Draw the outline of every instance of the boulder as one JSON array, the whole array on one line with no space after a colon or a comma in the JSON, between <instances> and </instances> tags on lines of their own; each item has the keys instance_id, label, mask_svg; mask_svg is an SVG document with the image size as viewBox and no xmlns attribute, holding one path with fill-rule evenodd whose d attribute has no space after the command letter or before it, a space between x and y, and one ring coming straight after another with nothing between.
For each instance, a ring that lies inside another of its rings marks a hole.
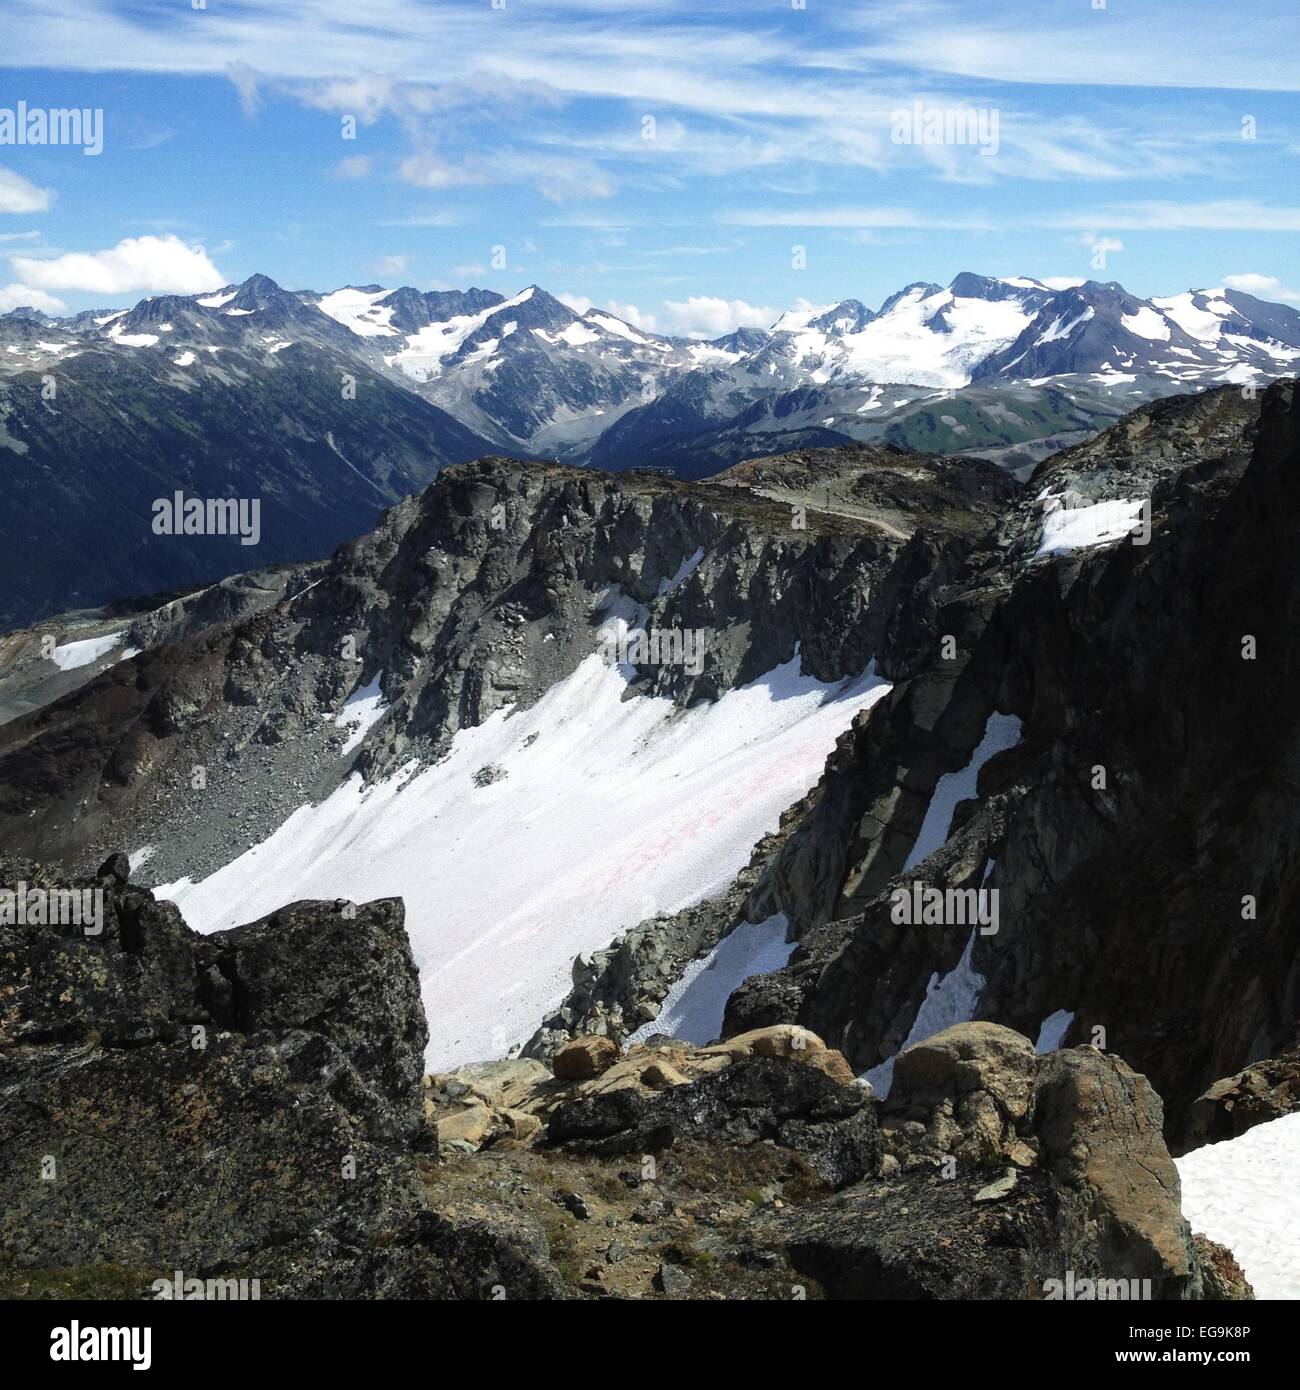
<instances>
[{"instance_id":1,"label":"boulder","mask_svg":"<svg viewBox=\"0 0 1300 1390\"><path fill-rule=\"evenodd\" d=\"M458 1141L478 1149L497 1131L497 1113L485 1105L479 1104L465 1107L439 1117L435 1123L440 1146Z\"/></svg>"},{"instance_id":2,"label":"boulder","mask_svg":"<svg viewBox=\"0 0 1300 1390\"><path fill-rule=\"evenodd\" d=\"M1236 1074L1213 1083L1192 1105L1177 1148L1179 1152L1236 1137L1258 1124L1272 1120L1300 1108L1300 1049L1256 1062Z\"/></svg>"},{"instance_id":3,"label":"boulder","mask_svg":"<svg viewBox=\"0 0 1300 1390\"><path fill-rule=\"evenodd\" d=\"M551 1073L542 1062L528 1058L511 1058L465 1065L452 1072L435 1074L429 1078L430 1088L443 1095L460 1094L458 1087L497 1108L512 1108L528 1103L552 1081Z\"/></svg>"},{"instance_id":4,"label":"boulder","mask_svg":"<svg viewBox=\"0 0 1300 1390\"><path fill-rule=\"evenodd\" d=\"M605 1071L619 1059L619 1048L610 1038L592 1035L575 1039L559 1048L553 1056L553 1070L556 1077L563 1080L585 1080L596 1076Z\"/></svg>"},{"instance_id":5,"label":"boulder","mask_svg":"<svg viewBox=\"0 0 1300 1390\"><path fill-rule=\"evenodd\" d=\"M1118 1058L1087 1046L1052 1053L1042 1058L1034 1093L1032 1123L1041 1146L1041 1162L1084 1230L1100 1266L1108 1277L1151 1278L1161 1291L1156 1297L1183 1297L1199 1285L1199 1271L1188 1225L1181 1214L1179 1175L1163 1139L1163 1105L1149 1082Z\"/></svg>"},{"instance_id":6,"label":"boulder","mask_svg":"<svg viewBox=\"0 0 1300 1390\"><path fill-rule=\"evenodd\" d=\"M690 1084L690 1079L665 1060L655 1059L640 1074L641 1081L647 1086L656 1090L670 1087Z\"/></svg>"},{"instance_id":7,"label":"boulder","mask_svg":"<svg viewBox=\"0 0 1300 1390\"><path fill-rule=\"evenodd\" d=\"M899 1132L909 1138L908 1122L924 1126L924 1136L918 1130L910 1147L936 1155L950 1154L973 1162L993 1165L1009 1160L1022 1166L1034 1157L1021 1132L1032 1099L1038 1060L1028 1039L1010 1029L989 1023L968 1023L949 1028L903 1051L897 1058L886 1114L903 1125Z\"/></svg>"},{"instance_id":8,"label":"boulder","mask_svg":"<svg viewBox=\"0 0 1300 1390\"><path fill-rule=\"evenodd\" d=\"M121 882L117 855L93 886L105 891L103 931L93 937L51 926L9 926L0 931L0 1018L5 1040L5 1085L0 1096L0 1265L16 1272L112 1265L140 1278L142 1295L160 1271L257 1276L265 1298L377 1296L387 1277L366 1264L382 1240L385 1265L407 1297L470 1286L486 1265L444 1222L430 1244L420 1223L428 1207L420 1168L436 1151L436 1135L425 1122L421 1078L427 1027L399 900L361 904L345 920L332 902L298 903L247 926L202 937L187 928L175 906ZM520 1287L546 1288L553 1275L532 1255L518 1256ZM24 865L16 877L39 883L42 870Z\"/></svg>"},{"instance_id":9,"label":"boulder","mask_svg":"<svg viewBox=\"0 0 1300 1390\"><path fill-rule=\"evenodd\" d=\"M858 1088L841 1086L819 1071L773 1058L747 1057L688 1086L675 1086L655 1096L626 1089L582 1096L557 1106L548 1125L548 1140L579 1152L605 1156L658 1151L686 1139L745 1145L768 1141L800 1153L825 1184L837 1189L877 1170L883 1150L872 1104Z\"/></svg>"}]
</instances>

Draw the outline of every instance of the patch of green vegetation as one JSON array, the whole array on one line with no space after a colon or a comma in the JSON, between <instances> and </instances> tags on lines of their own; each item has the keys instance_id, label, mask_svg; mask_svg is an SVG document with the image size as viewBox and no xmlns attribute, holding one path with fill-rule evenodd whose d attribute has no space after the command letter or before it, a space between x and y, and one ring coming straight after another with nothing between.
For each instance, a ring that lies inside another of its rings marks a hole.
<instances>
[{"instance_id":1,"label":"patch of green vegetation","mask_svg":"<svg viewBox=\"0 0 1300 1390\"><path fill-rule=\"evenodd\" d=\"M15 1269L11 1267L0 1267L0 1300L134 1300L146 1297L153 1281L161 1276L157 1273L130 1269L110 1262L65 1268Z\"/></svg>"}]
</instances>

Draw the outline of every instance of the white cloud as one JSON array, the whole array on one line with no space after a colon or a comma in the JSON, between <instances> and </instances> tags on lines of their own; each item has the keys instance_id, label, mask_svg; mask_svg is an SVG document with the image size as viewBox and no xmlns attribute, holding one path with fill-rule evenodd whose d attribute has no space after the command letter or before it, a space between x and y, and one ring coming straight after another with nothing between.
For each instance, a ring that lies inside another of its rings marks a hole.
<instances>
[{"instance_id":1,"label":"white cloud","mask_svg":"<svg viewBox=\"0 0 1300 1390\"><path fill-rule=\"evenodd\" d=\"M403 160L399 169L400 178L413 186L432 189L441 189L456 186L487 183L486 175L447 161L431 150L424 150Z\"/></svg>"},{"instance_id":2,"label":"white cloud","mask_svg":"<svg viewBox=\"0 0 1300 1390\"><path fill-rule=\"evenodd\" d=\"M374 273L382 277L395 277L404 274L410 259L406 254L395 254L382 257L375 264Z\"/></svg>"},{"instance_id":3,"label":"white cloud","mask_svg":"<svg viewBox=\"0 0 1300 1390\"><path fill-rule=\"evenodd\" d=\"M256 115L261 105L260 77L251 67L242 63L233 63L226 72L237 91L243 113L249 120Z\"/></svg>"},{"instance_id":4,"label":"white cloud","mask_svg":"<svg viewBox=\"0 0 1300 1390\"><path fill-rule=\"evenodd\" d=\"M0 168L0 213L28 214L48 210L53 199L53 194L51 190L38 187L20 175L8 169Z\"/></svg>"},{"instance_id":5,"label":"white cloud","mask_svg":"<svg viewBox=\"0 0 1300 1390\"><path fill-rule=\"evenodd\" d=\"M454 209L443 209L408 217L388 220L377 224L385 228L434 227L448 227L462 225L465 220L464 214Z\"/></svg>"},{"instance_id":6,"label":"white cloud","mask_svg":"<svg viewBox=\"0 0 1300 1390\"><path fill-rule=\"evenodd\" d=\"M559 293L554 297L578 315L584 315L594 307L594 301L587 297L568 293Z\"/></svg>"},{"instance_id":7,"label":"white cloud","mask_svg":"<svg viewBox=\"0 0 1300 1390\"><path fill-rule=\"evenodd\" d=\"M988 0L980 7L951 3L905 4L853 8L850 17L861 25L866 43L861 56L922 70L984 80L1021 83L1295 91L1300 80L1292 46L1282 39L1295 17L1292 0L1252 0L1250 24L1243 24L1237 9L1207 0L1182 0L1176 5L1090 7L1085 0L1069 5L1026 6L1022 0Z\"/></svg>"},{"instance_id":8,"label":"white cloud","mask_svg":"<svg viewBox=\"0 0 1300 1390\"><path fill-rule=\"evenodd\" d=\"M190 247L174 235L146 236L124 239L114 247L94 253L72 252L48 260L12 255L12 265L25 283L47 290L75 290L108 295L134 292L188 294L223 288L229 281L214 265L202 247Z\"/></svg>"},{"instance_id":9,"label":"white cloud","mask_svg":"<svg viewBox=\"0 0 1300 1390\"><path fill-rule=\"evenodd\" d=\"M684 301L666 301L665 306L669 316L668 331L683 336L713 338L725 335L741 327L767 327L778 317L779 311L768 307L755 307L743 301L705 296L693 296Z\"/></svg>"},{"instance_id":10,"label":"white cloud","mask_svg":"<svg viewBox=\"0 0 1300 1390\"><path fill-rule=\"evenodd\" d=\"M633 304L622 303L616 300L610 300L607 305L608 311L616 317L646 332L657 332L657 319L653 313L643 313Z\"/></svg>"},{"instance_id":11,"label":"white cloud","mask_svg":"<svg viewBox=\"0 0 1300 1390\"><path fill-rule=\"evenodd\" d=\"M372 173L373 163L369 156L358 154L345 157L338 161L333 170L335 177L349 180L366 178Z\"/></svg>"},{"instance_id":12,"label":"white cloud","mask_svg":"<svg viewBox=\"0 0 1300 1390\"><path fill-rule=\"evenodd\" d=\"M548 200L559 203L590 198L606 198L614 195L616 184L607 173L590 160L546 153L503 150L471 156L461 163L452 163L430 148L407 157L399 167L400 178L414 186L433 189L494 183L530 183Z\"/></svg>"},{"instance_id":13,"label":"white cloud","mask_svg":"<svg viewBox=\"0 0 1300 1390\"><path fill-rule=\"evenodd\" d=\"M590 160L529 152L509 151L493 157L491 166L497 178L507 182L531 182L544 197L551 201L559 203L590 198L608 198L613 196L617 186L615 180L602 168Z\"/></svg>"},{"instance_id":14,"label":"white cloud","mask_svg":"<svg viewBox=\"0 0 1300 1390\"><path fill-rule=\"evenodd\" d=\"M13 283L0 288L0 313L22 307L31 307L53 315L66 311L67 305L61 300L41 290L20 283Z\"/></svg>"},{"instance_id":15,"label":"white cloud","mask_svg":"<svg viewBox=\"0 0 1300 1390\"><path fill-rule=\"evenodd\" d=\"M1277 277L1251 272L1225 275L1222 279L1225 286L1262 299L1277 301L1300 302L1300 290L1288 289Z\"/></svg>"}]
</instances>

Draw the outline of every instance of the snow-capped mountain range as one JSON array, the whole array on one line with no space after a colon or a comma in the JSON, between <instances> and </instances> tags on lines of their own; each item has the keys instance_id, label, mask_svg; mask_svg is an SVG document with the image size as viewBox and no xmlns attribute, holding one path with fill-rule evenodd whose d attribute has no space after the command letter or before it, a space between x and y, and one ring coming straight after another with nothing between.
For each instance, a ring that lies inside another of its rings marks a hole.
<instances>
[{"instance_id":1,"label":"snow-capped mountain range","mask_svg":"<svg viewBox=\"0 0 1300 1390\"><path fill-rule=\"evenodd\" d=\"M1088 281L1060 288L1027 278L997 279L962 272L947 288L918 281L871 309L857 300L790 309L767 329L748 329L708 342L648 333L601 309L578 312L534 284L508 297L489 290L441 291L351 286L328 293L287 292L263 275L214 293L147 299L129 311L85 313L59 321L25 309L4 316L0 355L9 371L42 369L95 346L162 354L170 368L195 375L222 370L222 353L249 352L268 360L294 345L330 346L356 356L507 451L619 465L618 454L727 427L762 434L774 428L828 430L849 438L879 438L882 423L941 394L1008 384L1064 390L1089 402L1118 396L1117 409L1156 395L1228 383L1262 382L1295 369L1300 359L1300 311L1229 289L1191 290L1168 297L1141 300L1116 283ZM1021 432L1008 420L1007 445L1032 437L1032 421Z\"/></svg>"},{"instance_id":2,"label":"snow-capped mountain range","mask_svg":"<svg viewBox=\"0 0 1300 1390\"><path fill-rule=\"evenodd\" d=\"M1231 383L1263 383L1298 369L1300 312L1227 288L1143 300L1114 283L1053 284L962 273L948 286L910 284L874 310L857 300L790 309L766 329L744 328L711 342L653 334L598 308L580 312L533 284L516 293L351 286L325 293L286 290L263 274L203 295L149 297L129 309L86 311L58 320L28 308L0 315L0 445L7 467L9 520L0 560L0 625L140 591L208 581L249 565L236 540L213 536L191 546L157 545L147 526L151 502L179 487L201 496L262 498L262 564L307 560L371 526L379 510L427 484L443 465L491 454L553 459L615 471L647 466L698 480L747 459L818 446L882 442L938 453L987 456L1021 477L1051 451L1086 438L1147 399ZM118 516L122 540L109 552L95 543L105 513Z\"/></svg>"}]
</instances>

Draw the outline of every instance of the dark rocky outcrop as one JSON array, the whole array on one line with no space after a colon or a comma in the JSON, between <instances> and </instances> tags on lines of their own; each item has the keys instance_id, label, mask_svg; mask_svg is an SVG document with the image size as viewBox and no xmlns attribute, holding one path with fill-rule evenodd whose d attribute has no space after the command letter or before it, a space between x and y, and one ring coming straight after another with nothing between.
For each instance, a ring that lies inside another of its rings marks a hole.
<instances>
[{"instance_id":1,"label":"dark rocky outcrop","mask_svg":"<svg viewBox=\"0 0 1300 1390\"><path fill-rule=\"evenodd\" d=\"M683 707L756 679L799 654L804 671L828 682L859 675L885 643L904 594L916 605L960 569L962 558L1015 492L1015 484L980 460L949 461L898 450L845 449L818 457L824 495L801 498L736 481L693 486L648 473L600 474L573 467L489 458L443 470L434 485L385 512L374 530L294 578L286 598L218 620L141 623L144 652L0 728L0 834L14 853L38 854L84 873L120 842L154 845L150 881L201 876L269 833L304 801L326 796L354 769L379 778L414 758L434 761L459 729L479 724L507 704L527 706L601 648L600 625L614 608L647 628L681 627L705 632L703 666L644 665L632 691L667 696ZM340 756L345 736L333 719L351 694L375 680L388 711L357 751ZM840 509L839 492L862 493L856 508ZM206 769L201 796L192 785L194 767Z\"/></svg>"},{"instance_id":2,"label":"dark rocky outcrop","mask_svg":"<svg viewBox=\"0 0 1300 1390\"><path fill-rule=\"evenodd\" d=\"M825 1185L838 1190L876 1170L882 1148L873 1110L865 1092L838 1084L816 1069L773 1058L757 1057L736 1062L723 1071L650 1098L629 1089L579 1097L556 1107L546 1132L551 1143L566 1145L576 1152L607 1156L659 1151L682 1139L706 1140L718 1144L747 1146L767 1140L800 1154Z\"/></svg>"},{"instance_id":3,"label":"dark rocky outcrop","mask_svg":"<svg viewBox=\"0 0 1300 1390\"><path fill-rule=\"evenodd\" d=\"M1050 1279L1149 1280L1155 1298L1248 1296L1228 1252L1192 1239L1178 1211L1178 1180L1160 1135L1160 1104L1143 1077L1090 1048L1036 1058L1026 1039L988 1024L962 1025L903 1054L884 1110L820 1039L799 1029L775 1028L703 1049L671 1043L622 1055L602 1036L569 1043L567 1052L595 1059L568 1079L523 1058L422 1079L426 1029L399 903L297 903L252 924L201 938L186 927L174 906L130 885L125 856L112 856L93 879L67 886L37 864L4 862L3 886L42 890L73 886L103 895L97 930L7 921L0 937L0 1292L87 1286L147 1296L155 1279L257 1279L262 1297L544 1299L578 1296L786 1297L793 1286L849 1297L1040 1297ZM482 1151L458 1138L439 1159L437 1133L476 1113L486 1118Z\"/></svg>"},{"instance_id":4,"label":"dark rocky outcrop","mask_svg":"<svg viewBox=\"0 0 1300 1390\"><path fill-rule=\"evenodd\" d=\"M1147 406L1100 436L1041 464L1018 504L973 552L966 572L913 615L901 614L880 663L896 688L842 739L808 813L790 835L760 890L794 922L800 944L784 970L746 982L729 1003L726 1032L797 1021L839 1047L859 1071L882 1063L901 1048L932 978L953 970L970 938L969 926L896 924L889 890L914 881L953 890L987 885L1001 894L1000 929L974 937L971 971L982 980L976 1014L1034 1037L1045 1019L1061 1011L1074 1015L1065 1041L1101 1041L1153 1080L1178 1135L1193 1102L1217 1077L1293 1046L1300 999L1294 784L1300 753L1300 649L1294 639L1300 605L1300 454L1295 383L1278 382L1257 400L1231 388ZM1071 491L1087 501L1150 496L1150 544L1123 543L1037 557L1044 495ZM956 805L946 845L902 874L939 778L966 766L994 713L1021 720L1021 742L983 765L975 797Z\"/></svg>"},{"instance_id":5,"label":"dark rocky outcrop","mask_svg":"<svg viewBox=\"0 0 1300 1390\"><path fill-rule=\"evenodd\" d=\"M1175 1140L1175 1151L1180 1153L1206 1144L1232 1139L1258 1124L1273 1120L1300 1108L1300 1051L1294 1050L1280 1056L1264 1059L1212 1084L1190 1107L1185 1127Z\"/></svg>"},{"instance_id":6,"label":"dark rocky outcrop","mask_svg":"<svg viewBox=\"0 0 1300 1390\"><path fill-rule=\"evenodd\" d=\"M175 906L127 884L121 855L95 880L76 885L104 893L103 928L96 934L49 925L0 926L0 1266L6 1277L111 1264L133 1272L142 1293L156 1277L229 1275L260 1279L264 1296L481 1296L480 1287L500 1278L540 1296L557 1292L542 1238L496 1227L479 1213L433 1215L426 1208L420 1168L437 1153L434 1132L423 1123L420 1076L427 1031L399 902L293 904L260 922L203 938L186 928ZM67 886L37 866L8 862L2 877L6 888Z\"/></svg>"}]
</instances>

